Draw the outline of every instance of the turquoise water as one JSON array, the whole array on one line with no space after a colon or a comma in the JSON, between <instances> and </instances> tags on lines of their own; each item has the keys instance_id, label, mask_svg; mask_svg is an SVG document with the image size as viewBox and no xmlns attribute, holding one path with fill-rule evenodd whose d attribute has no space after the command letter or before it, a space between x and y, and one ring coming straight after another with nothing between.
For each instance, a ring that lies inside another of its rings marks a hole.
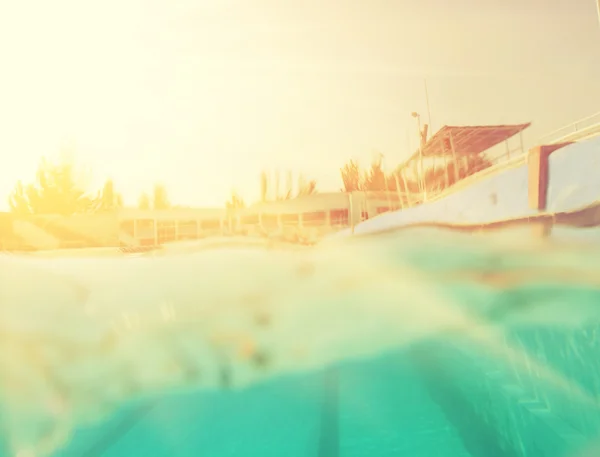
<instances>
[{"instance_id":1,"label":"turquoise water","mask_svg":"<svg viewBox=\"0 0 600 457\"><path fill-rule=\"evenodd\" d=\"M300 457L408 456L415 457L575 457L600 455L600 295L600 258L596 244L560 242L540 246L522 236L469 236L433 231L355 239L300 253L257 250L222 249L164 258L106 261L5 259L0 270L0 301L3 313L1 356L10 364L0 371L4 456L119 457L205 456ZM246 359L227 353L220 362L207 358L204 336L225 328L247 332L269 351L265 358ZM90 335L102 334L123 310L140 313L140 326L108 348ZM169 289L179 319L172 324L151 322L149 298ZM38 359L21 357L44 348L71 352L43 372ZM66 432L49 453L28 453L26 443L39 444L49 429ZM273 321L265 328L244 320L258 300ZM43 400L50 397L60 379L66 407L49 414ZM7 368L19 356L18 363L27 366L26 383L11 384ZM165 369L162 363L177 357L189 377ZM81 303L103 305L102 313L80 314ZM35 276L37 287L24 290L19 275ZM305 358L294 358L294 343L303 342ZM217 317L203 302L219 302ZM32 382L36 372L44 380ZM265 293L261 300L249 294Z\"/></svg>"},{"instance_id":2,"label":"turquoise water","mask_svg":"<svg viewBox=\"0 0 600 457\"><path fill-rule=\"evenodd\" d=\"M567 393L544 387L534 369L525 373L509 364L499 367L471 348L439 340L363 362L332 367L325 372L271 382L242 392L178 395L159 397L124 409L100 426L78 430L70 444L56 456L99 456L114 457L141 455L152 457L201 455L222 456L309 456L324 457L385 456L449 457L571 456L591 445L600 432L600 413L596 407L585 407ZM532 329L513 333L510 338L523 345L596 398L598 394L599 369L600 351L593 336L599 328L574 332Z\"/></svg>"}]
</instances>

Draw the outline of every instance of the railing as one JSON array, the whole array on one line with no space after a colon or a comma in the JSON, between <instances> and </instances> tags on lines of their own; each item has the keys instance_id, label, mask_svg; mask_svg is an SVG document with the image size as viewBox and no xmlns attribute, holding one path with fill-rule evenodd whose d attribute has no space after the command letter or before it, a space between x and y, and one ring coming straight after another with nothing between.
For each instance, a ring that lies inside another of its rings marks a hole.
<instances>
[{"instance_id":1,"label":"railing","mask_svg":"<svg viewBox=\"0 0 600 457\"><path fill-rule=\"evenodd\" d=\"M569 141L576 141L581 140L600 134L600 112L599 112L592 115L560 128L540 138L537 144L550 144Z\"/></svg>"},{"instance_id":2,"label":"railing","mask_svg":"<svg viewBox=\"0 0 600 457\"><path fill-rule=\"evenodd\" d=\"M439 174L428 180L425 191L401 192L403 202L409 202L402 207L409 207L438 200L466 187L476 181L504 169L520 165L525 162L527 155L521 146L492 157L486 157L490 162L477 165L469 164L462 160L445 165L447 172L442 172L438 169Z\"/></svg>"}]
</instances>

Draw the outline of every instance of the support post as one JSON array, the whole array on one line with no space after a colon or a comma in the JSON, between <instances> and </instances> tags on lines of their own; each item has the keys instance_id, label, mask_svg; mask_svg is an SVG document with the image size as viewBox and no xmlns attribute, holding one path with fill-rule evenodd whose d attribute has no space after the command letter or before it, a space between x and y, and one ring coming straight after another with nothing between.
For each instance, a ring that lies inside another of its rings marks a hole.
<instances>
[{"instance_id":1,"label":"support post","mask_svg":"<svg viewBox=\"0 0 600 457\"><path fill-rule=\"evenodd\" d=\"M152 220L153 220L153 224L154 242L154 246L158 246L158 220L155 216Z\"/></svg>"},{"instance_id":2,"label":"support post","mask_svg":"<svg viewBox=\"0 0 600 457\"><path fill-rule=\"evenodd\" d=\"M434 195L436 194L436 189L435 187L436 183L435 178L436 180L436 173L435 175L436 169L436 160L437 156L433 154L432 159L432 171L431 175L432 179L431 187L430 187Z\"/></svg>"},{"instance_id":3,"label":"support post","mask_svg":"<svg viewBox=\"0 0 600 457\"><path fill-rule=\"evenodd\" d=\"M539 145L529 150L528 157L528 202L530 208L542 213L546 210L547 204L547 194L550 177L549 170L549 157L551 153L569 144L569 143L564 143L548 145ZM533 229L535 237L546 237L550 235L552 227L552 221L534 222Z\"/></svg>"},{"instance_id":4,"label":"support post","mask_svg":"<svg viewBox=\"0 0 600 457\"><path fill-rule=\"evenodd\" d=\"M351 230L351 234L354 235L354 226L355 228L354 219L353 196L352 192L348 192L349 206L349 221Z\"/></svg>"},{"instance_id":5,"label":"support post","mask_svg":"<svg viewBox=\"0 0 600 457\"><path fill-rule=\"evenodd\" d=\"M400 189L400 185L398 177L398 173L394 173L395 183L396 184L397 196L399 201L400 209L404 209L404 204Z\"/></svg>"},{"instance_id":6,"label":"support post","mask_svg":"<svg viewBox=\"0 0 600 457\"><path fill-rule=\"evenodd\" d=\"M441 138L440 143L442 154L444 161L443 168L444 166L445 183L444 190L448 188L449 186L449 178L448 165L448 161L446 155L445 145L444 140L445 139Z\"/></svg>"},{"instance_id":7,"label":"support post","mask_svg":"<svg viewBox=\"0 0 600 457\"><path fill-rule=\"evenodd\" d=\"M455 146L452 134L451 132L449 135L450 144L454 162L455 181L455 185L459 181L458 166L457 154L456 153Z\"/></svg>"},{"instance_id":8,"label":"support post","mask_svg":"<svg viewBox=\"0 0 600 457\"><path fill-rule=\"evenodd\" d=\"M400 173L401 171L401 174L404 186L407 203L408 207L412 207L412 201L410 189L409 189L405 174L405 169L406 168L402 167Z\"/></svg>"},{"instance_id":9,"label":"support post","mask_svg":"<svg viewBox=\"0 0 600 457\"><path fill-rule=\"evenodd\" d=\"M523 153L525 152L523 138L523 132L522 130L519 134L520 141L520 145L521 153Z\"/></svg>"}]
</instances>

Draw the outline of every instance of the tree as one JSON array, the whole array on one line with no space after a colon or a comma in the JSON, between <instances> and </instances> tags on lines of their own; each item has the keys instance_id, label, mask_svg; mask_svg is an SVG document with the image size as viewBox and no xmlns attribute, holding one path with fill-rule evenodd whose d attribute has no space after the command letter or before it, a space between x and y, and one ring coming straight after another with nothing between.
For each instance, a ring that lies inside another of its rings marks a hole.
<instances>
[{"instance_id":1,"label":"tree","mask_svg":"<svg viewBox=\"0 0 600 457\"><path fill-rule=\"evenodd\" d=\"M381 156L371 164L369 171L363 172L356 161L351 160L340 169L343 185L342 192L362 191L396 191L402 194L420 194L422 190L418 179L414 177L414 172L412 178L406 178L405 170L409 167L409 163L403 163L397 166L393 172L386 174L382 168ZM449 161L442 167L430 168L424 171L423 180L427 192L440 191L456 183L457 175L460 180L491 166L492 162L485 155L468 155L464 162L459 163L457 174L455 174L456 163Z\"/></svg>"},{"instance_id":2,"label":"tree","mask_svg":"<svg viewBox=\"0 0 600 457\"><path fill-rule=\"evenodd\" d=\"M260 186L261 202L265 203L268 199L270 193L272 193L273 200L279 201L288 200L302 196L310 195L316 193L316 181L314 180L307 181L303 175L298 176L298 187L295 195L293 191L293 175L290 170L286 174L285 186L283 194L279 192L280 178L279 172L275 172L274 179L274 186L271 186L271 181L266 171L263 171L260 176Z\"/></svg>"},{"instance_id":3,"label":"tree","mask_svg":"<svg viewBox=\"0 0 600 457\"><path fill-rule=\"evenodd\" d=\"M491 161L485 156L479 154L477 155L471 155L467 156L466 161L458 164L458 171L456 174L456 165L454 161L450 160L442 167L434 169L430 168L425 172L424 179L427 191L436 190L443 190L453 185L457 182L457 176L459 181L480 171L493 165Z\"/></svg>"},{"instance_id":4,"label":"tree","mask_svg":"<svg viewBox=\"0 0 600 457\"><path fill-rule=\"evenodd\" d=\"M31 192L31 185L27 186L28 187L23 186L22 182L18 181L9 197L9 205L12 212L16 214L21 215L31 214L33 210L29 202L28 192Z\"/></svg>"},{"instance_id":5,"label":"tree","mask_svg":"<svg viewBox=\"0 0 600 457\"><path fill-rule=\"evenodd\" d=\"M155 184L153 191L153 209L158 210L167 209L171 207L169 201L167 192L165 186L161 184Z\"/></svg>"},{"instance_id":6,"label":"tree","mask_svg":"<svg viewBox=\"0 0 600 457\"><path fill-rule=\"evenodd\" d=\"M288 170L286 177L285 197L283 198L287 200L292 198L293 190L293 175L291 170Z\"/></svg>"},{"instance_id":7,"label":"tree","mask_svg":"<svg viewBox=\"0 0 600 457\"><path fill-rule=\"evenodd\" d=\"M43 159L40 163L36 175L36 179L34 183L25 186L19 181L9 197L9 204L12 212L19 214L52 214L69 215L94 210L94 200L87 195L83 188L79 185L74 165L71 160L64 159L55 164Z\"/></svg>"},{"instance_id":8,"label":"tree","mask_svg":"<svg viewBox=\"0 0 600 457\"><path fill-rule=\"evenodd\" d=\"M138 201L138 208L144 210L149 210L150 208L150 199L149 195L145 192L140 195L140 197Z\"/></svg>"},{"instance_id":9,"label":"tree","mask_svg":"<svg viewBox=\"0 0 600 457\"><path fill-rule=\"evenodd\" d=\"M363 172L357 162L352 160L345 164L340 170L344 188L341 190L345 192L362 191L378 191L391 190L396 188L394 173L387 176L384 172L382 166L382 160L380 154L371 165L368 171Z\"/></svg>"},{"instance_id":10,"label":"tree","mask_svg":"<svg viewBox=\"0 0 600 457\"><path fill-rule=\"evenodd\" d=\"M307 181L303 175L300 175L298 179L298 189L296 197L308 196L317 193L316 188L316 180L311 180Z\"/></svg>"},{"instance_id":11,"label":"tree","mask_svg":"<svg viewBox=\"0 0 600 457\"><path fill-rule=\"evenodd\" d=\"M169 202L168 194L166 188L163 184L155 184L153 188L152 197L147 192L143 192L140 196L138 200L138 209L149 210L149 209L158 210L169 209L175 207Z\"/></svg>"},{"instance_id":12,"label":"tree","mask_svg":"<svg viewBox=\"0 0 600 457\"><path fill-rule=\"evenodd\" d=\"M361 190L363 189L363 176L362 178L360 167L356 161L351 160L340 169L342 179L343 183L343 187L342 191L347 192L351 192Z\"/></svg>"},{"instance_id":13,"label":"tree","mask_svg":"<svg viewBox=\"0 0 600 457\"><path fill-rule=\"evenodd\" d=\"M281 200L283 199L281 195L280 194L280 173L277 169L277 171L275 171L274 188L274 199L277 200Z\"/></svg>"},{"instance_id":14,"label":"tree","mask_svg":"<svg viewBox=\"0 0 600 457\"><path fill-rule=\"evenodd\" d=\"M121 208L123 207L123 203L122 196L114 190L114 182L109 178L104 184L102 189L99 193L97 198L96 211L109 211Z\"/></svg>"},{"instance_id":15,"label":"tree","mask_svg":"<svg viewBox=\"0 0 600 457\"><path fill-rule=\"evenodd\" d=\"M469 176L478 172L493 165L492 161L488 158L481 154L471 155L467 156L466 167L463 169L461 174L465 177Z\"/></svg>"},{"instance_id":16,"label":"tree","mask_svg":"<svg viewBox=\"0 0 600 457\"><path fill-rule=\"evenodd\" d=\"M0 251L4 249L10 248L10 244L14 243L15 235L11 215L6 213L0 213Z\"/></svg>"},{"instance_id":17,"label":"tree","mask_svg":"<svg viewBox=\"0 0 600 457\"><path fill-rule=\"evenodd\" d=\"M226 208L229 209L236 209L243 208L245 207L245 203L243 199L234 191L233 191L230 198L231 199L226 202Z\"/></svg>"},{"instance_id":18,"label":"tree","mask_svg":"<svg viewBox=\"0 0 600 457\"><path fill-rule=\"evenodd\" d=\"M268 189L268 176L265 170L260 175L260 199L263 203L267 201Z\"/></svg>"},{"instance_id":19,"label":"tree","mask_svg":"<svg viewBox=\"0 0 600 457\"><path fill-rule=\"evenodd\" d=\"M388 189L387 184L387 177L386 177L382 167L382 160L380 155L372 164L370 170L365 175L363 186L364 190L375 191L383 191Z\"/></svg>"}]
</instances>

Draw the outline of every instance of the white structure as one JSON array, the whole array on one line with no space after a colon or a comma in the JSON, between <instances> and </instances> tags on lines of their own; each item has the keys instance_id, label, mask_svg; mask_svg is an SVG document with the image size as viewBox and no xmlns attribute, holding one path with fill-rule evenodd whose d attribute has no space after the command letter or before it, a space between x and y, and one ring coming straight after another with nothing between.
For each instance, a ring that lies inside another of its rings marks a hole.
<instances>
[{"instance_id":1,"label":"white structure","mask_svg":"<svg viewBox=\"0 0 600 457\"><path fill-rule=\"evenodd\" d=\"M144 210L132 208L126 208L119 211L118 215L119 227L119 239L122 245L133 246L150 246L173 241L195 239L212 234L222 234L228 224L227 210L218 208L210 209L182 208L175 208L163 210Z\"/></svg>"},{"instance_id":2,"label":"white structure","mask_svg":"<svg viewBox=\"0 0 600 457\"><path fill-rule=\"evenodd\" d=\"M522 138L517 150L510 150L508 140L530 126L529 124L485 126L444 126L405 163L403 169L410 169L425 158L432 160L432 188L430 193L423 187L415 193L409 191L365 191L326 193L320 193L294 199L260 203L244 209L178 209L159 211L123 210L120 216L120 239L122 244L130 246L150 246L172 241L195 239L215 234L249 234L253 232L263 235L278 234L287 239L286 233L292 237L305 238L306 232L328 232L353 227L362 222L383 213L417 205L434 198L441 193L441 189L447 190L462 179L467 171L473 172L469 159L483 154L491 148L501 143L506 143L506 152L496 160L505 160L515 153L522 154ZM410 189L406 176L402 173L396 179L396 189ZM443 164L436 169L436 159Z\"/></svg>"},{"instance_id":3,"label":"white structure","mask_svg":"<svg viewBox=\"0 0 600 457\"><path fill-rule=\"evenodd\" d=\"M396 192L358 192L346 193L320 193L294 199L262 203L241 209L232 209L218 208L210 209L178 208L158 211L154 210L124 209L119 212L119 238L122 245L133 246L150 246L175 241L196 239L214 235L258 232L263 234L278 233L290 228L332 231L354 226L360 222L385 212L401 209L400 199Z\"/></svg>"}]
</instances>

